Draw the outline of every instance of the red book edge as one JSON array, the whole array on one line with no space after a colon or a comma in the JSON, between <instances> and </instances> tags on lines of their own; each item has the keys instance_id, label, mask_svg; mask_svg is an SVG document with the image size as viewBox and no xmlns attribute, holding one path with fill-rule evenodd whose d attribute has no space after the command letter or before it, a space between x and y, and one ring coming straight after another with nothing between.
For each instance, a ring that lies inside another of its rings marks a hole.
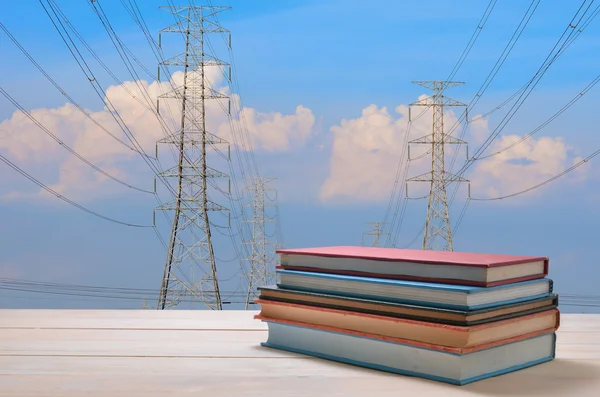
<instances>
[{"instance_id":1,"label":"red book edge","mask_svg":"<svg viewBox=\"0 0 600 397\"><path fill-rule=\"evenodd\" d=\"M495 281L491 282L482 282L469 280L465 280L442 278L433 278L413 276L382 274L347 270L347 271L328 269L305 267L291 267L280 265L275 269L284 270L299 271L332 274L370 278L376 278L396 280L401 280L436 283L443 284L452 284L468 286L483 287L491 287L526 281L534 280L544 278L548 273L548 265L546 262L544 269L544 273L537 274L515 278Z\"/></svg>"},{"instance_id":2,"label":"red book edge","mask_svg":"<svg viewBox=\"0 0 600 397\"><path fill-rule=\"evenodd\" d=\"M481 267L498 267L525 263L536 261L543 260L546 274L549 266L549 258L538 256L521 256L494 254L489 254L437 251L410 250L390 248L366 247L356 247L334 246L332 247L309 248L293 249L282 249L276 250L276 254L302 255L341 258L353 258L366 259L380 261L395 262L400 261L427 264L440 264L454 266ZM347 249L360 249L361 251L396 252L400 251L413 253L416 257L402 257L378 256L366 254L346 254L334 252L335 251L342 251ZM477 263L461 259L461 257L486 257L490 258L499 257L510 257L510 259ZM453 256L457 258L453 260L431 259L436 256ZM430 258L418 258L424 256ZM331 252L327 252L328 248Z\"/></svg>"},{"instance_id":3,"label":"red book edge","mask_svg":"<svg viewBox=\"0 0 600 397\"><path fill-rule=\"evenodd\" d=\"M278 323L314 329L333 332L347 335L379 340L406 345L433 350L462 355L492 348L514 342L522 341L531 338L551 333L557 331L556 327L546 329L532 332L494 342L491 342L467 348L457 348L397 338L390 337L368 333L348 330L332 327L271 318L265 317L258 314L253 318L262 321Z\"/></svg>"}]
</instances>

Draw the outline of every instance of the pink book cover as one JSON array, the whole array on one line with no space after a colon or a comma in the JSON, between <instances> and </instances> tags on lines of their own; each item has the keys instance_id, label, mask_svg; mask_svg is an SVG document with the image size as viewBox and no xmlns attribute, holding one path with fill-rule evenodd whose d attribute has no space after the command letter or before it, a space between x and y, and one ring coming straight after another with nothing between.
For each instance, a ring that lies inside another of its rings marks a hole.
<instances>
[{"instance_id":1,"label":"pink book cover","mask_svg":"<svg viewBox=\"0 0 600 397\"><path fill-rule=\"evenodd\" d=\"M307 255L314 256L346 258L355 258L394 262L409 262L426 264L441 264L445 265L489 268L505 266L537 261L544 261L544 272L540 274L486 283L467 280L462 280L395 275L353 271L341 271L309 267L287 266L284 256L278 269L295 270L371 277L378 278L401 279L405 280L460 284L474 286L489 287L542 278L548 275L549 258L540 256L519 256L503 254L492 254L445 251L415 250L392 248L349 246L333 246L328 247L289 249L282 249L275 251L279 254Z\"/></svg>"},{"instance_id":2,"label":"pink book cover","mask_svg":"<svg viewBox=\"0 0 600 397\"><path fill-rule=\"evenodd\" d=\"M516 342L543 335L555 332L557 327L547 329L528 333L513 337L497 341L464 348L443 346L434 344L404 339L390 337L368 333L349 330L334 327L304 323L286 320L270 318L257 314L253 318L262 321L279 323L325 331L354 336L384 341L444 352L462 355L495 347L510 343Z\"/></svg>"}]
</instances>

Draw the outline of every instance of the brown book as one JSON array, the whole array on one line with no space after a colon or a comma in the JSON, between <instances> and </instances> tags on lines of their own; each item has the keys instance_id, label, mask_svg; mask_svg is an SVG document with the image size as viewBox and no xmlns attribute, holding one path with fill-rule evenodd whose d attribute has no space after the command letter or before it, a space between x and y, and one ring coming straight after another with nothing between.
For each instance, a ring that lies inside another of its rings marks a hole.
<instances>
[{"instance_id":1,"label":"brown book","mask_svg":"<svg viewBox=\"0 0 600 397\"><path fill-rule=\"evenodd\" d=\"M546 330L555 330L559 325L560 317L558 309L552 309L541 312L490 323L472 326L456 326L356 312L257 299L256 303L261 305L261 317L336 328L388 337L459 348L466 348L491 343L529 333Z\"/></svg>"},{"instance_id":2,"label":"brown book","mask_svg":"<svg viewBox=\"0 0 600 397\"><path fill-rule=\"evenodd\" d=\"M276 286L263 286L258 288L260 292L260 299L264 300L284 302L365 313L386 316L433 322L437 323L464 326L481 324L503 320L544 311L558 307L558 295L553 294L548 296L522 302L508 304L489 308L473 310L462 310L430 307L417 305L388 302L321 293L280 288Z\"/></svg>"}]
</instances>

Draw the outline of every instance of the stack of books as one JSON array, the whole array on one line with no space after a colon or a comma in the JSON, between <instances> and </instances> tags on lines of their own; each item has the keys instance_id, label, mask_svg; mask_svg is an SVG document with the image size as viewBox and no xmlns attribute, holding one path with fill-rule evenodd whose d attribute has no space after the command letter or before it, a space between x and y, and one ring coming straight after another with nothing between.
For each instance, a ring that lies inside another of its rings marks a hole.
<instances>
[{"instance_id":1,"label":"stack of books","mask_svg":"<svg viewBox=\"0 0 600 397\"><path fill-rule=\"evenodd\" d=\"M276 268L277 286L260 286L260 295L255 302L261 306L261 311L255 318L268 323L268 340L261 345L269 347L380 370L461 385L550 361L554 358L556 342L555 332L559 325L558 296L553 293L553 281L547 277L549 258L369 247L339 247L328 247L278 250L282 264Z\"/></svg>"}]
</instances>

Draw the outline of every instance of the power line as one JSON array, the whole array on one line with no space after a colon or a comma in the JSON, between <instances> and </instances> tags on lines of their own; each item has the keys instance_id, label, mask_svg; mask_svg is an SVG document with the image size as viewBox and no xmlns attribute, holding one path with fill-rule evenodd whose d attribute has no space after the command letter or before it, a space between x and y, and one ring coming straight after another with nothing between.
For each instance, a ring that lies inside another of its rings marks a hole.
<instances>
[{"instance_id":1,"label":"power line","mask_svg":"<svg viewBox=\"0 0 600 397\"><path fill-rule=\"evenodd\" d=\"M520 21L506 45L482 84L467 106L465 110L450 129L447 134L450 136L462 121L464 119L465 123L458 139L463 139L466 131L468 111L474 107L481 98L491 84L511 53L537 9L541 0L532 0ZM491 111L494 111L512 101L513 97L525 91L529 83L528 83L505 101L499 106ZM458 155L458 151L456 151L452 158L449 169L451 173ZM452 205L456 196L458 189L458 185L456 185L449 204ZM456 175L462 176L461 172L457 172Z\"/></svg>"},{"instance_id":2,"label":"power line","mask_svg":"<svg viewBox=\"0 0 600 397\"><path fill-rule=\"evenodd\" d=\"M557 118L563 113L567 110L578 101L590 90L600 81L600 75L599 75L591 82L581 91L566 104L549 118L533 130L530 132L524 135L518 140L503 148L498 150L491 154L487 155L482 155L473 158L474 161L486 159L500 154L510 149L523 142L538 132Z\"/></svg>"},{"instance_id":3,"label":"power line","mask_svg":"<svg viewBox=\"0 0 600 397\"><path fill-rule=\"evenodd\" d=\"M90 113L84 109L52 78L26 50L4 25L0 21L0 27L13 42L30 61L60 93L82 113L104 132L129 149L139 153L136 149L130 146L125 142L113 134L101 124L96 119L92 117Z\"/></svg>"},{"instance_id":4,"label":"power line","mask_svg":"<svg viewBox=\"0 0 600 397\"><path fill-rule=\"evenodd\" d=\"M571 172L589 161L595 157L600 153L600 149L599 149L577 163L561 172L546 180L540 183L521 191L507 195L498 197L490 198L476 198L470 197L470 200L483 201L489 201L500 200L517 196L531 191L546 185L554 181Z\"/></svg>"},{"instance_id":5,"label":"power line","mask_svg":"<svg viewBox=\"0 0 600 397\"><path fill-rule=\"evenodd\" d=\"M244 154L246 159L247 165L251 173L253 171L256 177L260 177L259 169L254 154L253 144L250 136L246 118L241 110L243 109L243 100L241 96L241 91L237 74L236 62L231 43L231 33L227 36L223 32L221 35L229 52L232 67L230 67L231 75L230 80L233 84L235 89L238 94L239 101L239 105L234 101L233 105L236 113L240 115L239 120L240 125L238 133L241 137L242 141L241 145L244 150ZM283 232L281 226L281 217L279 209L279 201L275 200L276 215L277 219L277 245L281 247L284 245ZM232 133L234 141L238 146L238 140L236 136L234 125L232 117L230 119L232 122ZM219 16L215 14L215 20L219 25ZM242 162L236 149L236 154L241 165ZM212 6L212 0L206 0L209 6ZM242 178L245 179L243 167L242 170ZM237 192L237 187L234 182L234 186ZM210 47L210 38L208 42ZM171 4L174 1L170 0ZM195 0L192 0L193 5ZM243 141L245 137L246 142Z\"/></svg>"},{"instance_id":6,"label":"power line","mask_svg":"<svg viewBox=\"0 0 600 397\"><path fill-rule=\"evenodd\" d=\"M238 147L243 147L247 160L248 158L248 152L251 152L247 148L243 141L241 145L237 142L236 130L234 120L231 115L231 110L222 109L225 110L229 118L232 129L234 141ZM238 202L239 200L233 198L231 192L225 193L210 181L206 182L220 192L226 195L230 201L231 205L231 209L235 209L238 204L241 210L240 215L244 216L243 206ZM229 157L227 157L227 164L229 165L229 169L233 178L230 179L231 184L237 196L243 198L240 193L235 176L235 170ZM238 228L239 234L241 237L242 241L248 239L244 237L245 233L244 224L240 223L239 216L232 216ZM233 243L232 247L236 254L236 258L242 258L235 241L235 236L232 232L231 228L226 228L226 230L230 232L228 235L231 239ZM156 43L149 35L146 31L146 35L149 39L149 44L153 48L153 52L162 54L161 48L156 46ZM145 24L143 20L143 16L138 8L139 17L134 18L142 30L148 30L143 28ZM242 162L238 151L236 149L235 153L238 158L240 166L241 164L242 177L244 177L244 171ZM233 56L230 44L231 44L230 38L231 34L228 31L229 36L229 40L225 40L228 49L231 56ZM182 25L182 18L175 14L176 23L181 29ZM208 48L212 48L209 37L205 35L205 41L204 41ZM217 154L221 155L225 158L217 147L211 144L211 146ZM196 59L201 56L191 47L191 52ZM165 64L160 66L166 67L166 61L164 61L164 57L162 55L159 60L159 64L161 63ZM132 5L130 1L131 8L137 8L137 4L134 0ZM172 11L176 7L171 0L170 2ZM224 235L218 226L215 230ZM206 86L210 89L210 83L206 80ZM236 108L236 101L233 101L233 107ZM214 19L218 22L218 18L215 14ZM226 74L221 66L219 65L225 76ZM231 82L231 73L229 73L229 79ZM242 251L247 247L242 245ZM280 227L277 232L280 234ZM232 221L230 216L228 221ZM159 72L160 74L161 67L159 67ZM182 35L185 39L185 36L182 32ZM221 33L224 37L225 33ZM154 51L155 47L158 51ZM240 262L240 266L242 266L242 262ZM211 221L211 225L214 226L214 225ZM160 36L159 38L159 44L160 42ZM231 211L228 212L231 215Z\"/></svg>"},{"instance_id":7,"label":"power line","mask_svg":"<svg viewBox=\"0 0 600 397\"><path fill-rule=\"evenodd\" d=\"M149 156L144 151L142 147L122 118L119 112L107 96L106 93L100 85L97 79L69 34L66 30L57 13L63 15L58 7L53 7L49 0L47 0L50 9L51 9L64 31L64 35L59 27L50 14L50 12L42 2L42 0L38 0L64 43L84 74L91 84L97 94L104 104L109 109L109 113L123 131L134 147L138 148L137 152L141 155L143 160L163 184L169 190L174 194L176 193L172 186L160 174L158 167L148 160ZM162 205L157 195L155 194L157 201ZM72 44L73 48L69 45L69 41Z\"/></svg>"},{"instance_id":8,"label":"power line","mask_svg":"<svg viewBox=\"0 0 600 397\"><path fill-rule=\"evenodd\" d=\"M97 121L68 95L48 74L23 47L9 31L3 26L5 32L17 46L51 83L75 106L105 132L128 148L141 155L148 166L153 169L152 163L148 162L149 157L141 148L118 113L116 109L108 99L105 93L100 86L96 87L94 83L99 84L83 58L80 62L62 34L46 8L40 1L40 3L69 50L86 76L96 92L103 101L109 112L131 142L138 145L139 149L133 148L115 136ZM115 80L134 98L139 101L139 100L106 66L85 41L77 31L70 23L58 6L54 3L56 9L48 2L49 6L58 18L57 12L64 18L66 23L96 59ZM164 240L154 224L153 228L162 245L166 247ZM156 192L146 192L153 193L159 204L162 204ZM89 77L83 67L83 63L88 67ZM72 40L71 43L76 47ZM67 31L64 32L69 36ZM120 120L124 124L119 123ZM131 137L127 134L131 133ZM77 51L80 56L82 55Z\"/></svg>"},{"instance_id":9,"label":"power line","mask_svg":"<svg viewBox=\"0 0 600 397\"><path fill-rule=\"evenodd\" d=\"M522 92L516 102L511 108L498 125L475 153L473 157L475 158L486 149L504 128L516 113L523 103L528 97L532 91L552 64L558 57L558 53L551 58L552 54L566 34L570 31L569 37L576 31L575 29L581 20L585 15L593 3L592 1L577 23L574 23L574 21L586 2L584 2L563 32L544 61L528 84L528 93ZM567 41L565 40L563 47Z\"/></svg>"},{"instance_id":10,"label":"power line","mask_svg":"<svg viewBox=\"0 0 600 397\"><path fill-rule=\"evenodd\" d=\"M165 132L170 131L165 121L156 110L152 108L152 99L151 99L147 89L141 83L141 78L135 69L126 52L132 53L123 43L115 31L100 3L96 2L88 3L97 16L108 35L119 56L132 78L134 82L148 103L148 109L153 113Z\"/></svg>"},{"instance_id":11,"label":"power line","mask_svg":"<svg viewBox=\"0 0 600 397\"><path fill-rule=\"evenodd\" d=\"M143 94L146 93L146 99L150 102L150 98L146 88L138 83L140 78L131 62L129 60L128 54L132 56L137 63L137 60L130 49L124 44L112 27L107 15L102 8L96 9L95 5L91 5L93 10L98 17L134 81ZM163 69L167 75L171 75L168 69L168 63L165 59L162 50L153 38L146 24L143 16L136 2L129 0L130 10L122 0L121 3L145 36L152 51L158 62L158 76L155 76L151 73L141 64L140 65L150 76L156 79L157 83L160 83L160 73ZM104 68L115 80L119 84L135 99L143 106L152 112L158 120L167 136L169 136L170 130L166 122L158 110L158 101L155 109L152 104L146 105L127 88L102 61L93 51L89 46L56 5L59 12L80 40ZM172 194L176 194L171 185L166 182L164 177L159 170L152 167L156 175ZM166 101L166 107L170 116L170 120L175 124L175 119L173 115L169 101ZM168 251L167 245L155 226L155 231L166 251ZM155 197L160 208L166 207L155 191ZM173 92L177 92L176 88L169 78L167 81ZM158 88L162 96L166 95L162 85L158 84ZM177 162L177 154L170 148L174 158ZM170 222L165 211L163 211L166 221ZM215 151L220 152L216 146L211 145ZM182 206L189 207L188 203L183 202ZM154 160L161 166L158 157ZM185 158L189 161L187 154L184 154ZM123 53L119 52L119 48L123 49ZM227 196L232 200L230 194ZM233 248L237 251L235 244ZM240 257L239 252L237 257Z\"/></svg>"},{"instance_id":12,"label":"power line","mask_svg":"<svg viewBox=\"0 0 600 397\"><path fill-rule=\"evenodd\" d=\"M160 83L160 74L161 70L165 70L166 74L170 75L168 68L169 61L164 59L164 55L160 46L160 36L158 45L150 33L146 24L143 16L135 0L134 0L132 4L131 0L129 2L129 6L128 8L124 1L121 2L126 10L142 31L146 37L151 49L159 63L158 72L158 80ZM113 45L116 41L124 50L124 54L121 58L124 62L127 57L126 52L131 53L119 38L109 22L106 13L100 8L100 14L97 9L96 12L105 27L110 36L114 36ZM242 259L236 243L234 235L230 227L225 228L229 233L223 233L219 227L214 227L217 232L230 237L233 243L232 247L236 254L236 256L231 261L235 259ZM225 192L212 182L210 180L206 183L211 186L228 197L232 209L236 209L237 200L232 197L231 192ZM227 161L232 177L230 180L231 184L239 197L239 192L235 175L235 171L228 157ZM233 216L234 220L237 224L240 235L244 235L244 230L241 226L238 216ZM200 56L194 47L190 47L190 53L196 58L200 57ZM219 148L211 142L206 142L214 149L216 153L221 154ZM168 81L172 89L172 93L176 93L178 92L170 79ZM176 13L175 18L177 24L182 27L181 19ZM205 43L210 48L211 48L209 36L205 36ZM174 121L168 100L166 104L167 109L171 115L171 119ZM162 119L162 117L158 111L158 102L157 105L157 110L152 112ZM227 113L231 123L232 123L231 112L224 109ZM209 81L205 81L206 87L211 91L210 83ZM183 154L186 161L191 162L186 153ZM235 133L234 124L232 126L234 141L236 137ZM159 201L159 208L165 208L165 205ZM177 154L172 150L173 156L177 162ZM163 98L165 94L162 90L162 86L159 85ZM185 207L189 207L188 203L181 203ZM231 220L231 210L229 212L229 223ZM130 72L134 71L133 65L131 65ZM137 73L135 76L132 72L132 77L136 80ZM189 211L194 211L190 208L185 208ZM185 39L185 36L181 30L180 32ZM208 222L213 226L215 226L213 222ZM164 174L160 174L159 177L164 177ZM228 46L230 54L232 49ZM176 193L171 189L169 189L174 194ZM215 15L215 18L218 22L218 18ZM160 165L160 161L157 158L157 161ZM166 214L163 210L163 213L166 218ZM216 65L223 69L221 65ZM242 267L242 262L240 262L240 267ZM241 215L243 215L243 206ZM171 10L174 6L171 2L172 5ZM240 157L236 150L236 154ZM246 248L242 245L242 249ZM219 104L223 107L220 101ZM214 259L217 259L216 254Z\"/></svg>"},{"instance_id":13,"label":"power line","mask_svg":"<svg viewBox=\"0 0 600 397\"><path fill-rule=\"evenodd\" d=\"M576 30L579 25L591 7L594 1L592 1L579 18L579 22L575 23L574 22L587 0L579 7L579 8L536 73L525 86L530 89L526 96L525 90L521 93L517 102L521 101L518 106L516 102L505 116L501 122L480 147L472 158L468 160L456 174L463 175L466 171L473 164L479 153L482 153L491 143L515 114L549 68L556 60L572 43L589 23L600 13L600 7L599 5L583 24L582 29ZM557 179L566 173L571 171L567 171L547 180L541 184L532 187L523 191L509 195L495 198L497 200L516 196L538 188ZM472 197L468 197L463 207L454 229L456 230L461 223ZM570 32L566 39L553 57L552 54L568 31ZM521 99L525 94L525 98Z\"/></svg>"},{"instance_id":14,"label":"power line","mask_svg":"<svg viewBox=\"0 0 600 397\"><path fill-rule=\"evenodd\" d=\"M1 87L0 88L0 92L4 96L16 107L24 114L35 124L48 135L60 145L76 157L95 170L118 183L119 183L127 187L141 192L153 194L153 192L136 187L113 176L92 163L74 150L50 131L35 118Z\"/></svg>"},{"instance_id":15,"label":"power line","mask_svg":"<svg viewBox=\"0 0 600 397\"><path fill-rule=\"evenodd\" d=\"M36 293L50 295L55 295L85 297L109 299L114 299L123 301L132 300L143 300L150 296L151 297L158 293L155 289L130 288L71 284L44 282L16 279L0 278L0 290L17 292ZM222 292L226 297L224 303L228 304L237 303L245 303L240 299L246 297L241 292L227 290ZM190 295L182 297L183 302L192 303L196 301ZM230 301L231 298L237 298L237 301Z\"/></svg>"},{"instance_id":16,"label":"power line","mask_svg":"<svg viewBox=\"0 0 600 397\"><path fill-rule=\"evenodd\" d=\"M536 73L526 84L519 96L518 102L520 101L519 105L516 103L511 107L500 123L476 152L456 174L461 175L472 165L475 158L477 158L477 153L482 152L488 147L491 142L502 130L522 105L533 89L550 67L556 60L570 45L581 31L574 30L578 25L572 22L577 16L587 1L586 0L580 7L567 26L544 61L538 69ZM551 58L552 53L559 44L566 33L571 28L571 32L557 53ZM586 21L587 25L600 11L600 5L590 18ZM584 17L593 3L593 0L579 20ZM578 32L574 38L570 38L573 33ZM529 89L527 95L524 93Z\"/></svg>"},{"instance_id":17,"label":"power line","mask_svg":"<svg viewBox=\"0 0 600 397\"><path fill-rule=\"evenodd\" d=\"M450 137L454 131L462 121L468 122L468 110L473 108L481 98L488 88L511 53L537 9L541 0L532 0L520 21L506 45L482 84L464 111L447 133ZM500 105L489 112L488 114L493 112L508 103L517 95L526 89L528 85L527 84L519 90ZM451 173L459 152L455 151L449 167ZM456 186L450 200L449 205L453 203L457 193L459 184ZM458 139L462 140L466 131L466 125L465 123ZM455 174L459 176L463 176L460 172Z\"/></svg>"},{"instance_id":18,"label":"power line","mask_svg":"<svg viewBox=\"0 0 600 397\"><path fill-rule=\"evenodd\" d=\"M23 170L4 156L0 154L0 160L29 180L58 198L83 211L95 216L111 222L131 227L146 228L152 227L152 225L144 225L134 224L117 220L100 214L85 207L75 202L60 194L54 190L44 184Z\"/></svg>"},{"instance_id":19,"label":"power line","mask_svg":"<svg viewBox=\"0 0 600 397\"><path fill-rule=\"evenodd\" d=\"M461 68L484 28L496 4L497 0L490 0L468 42L460 56L445 81L451 81ZM402 183L400 192L397 197L397 201L390 225L386 246L390 245L395 246L400 232L407 204L407 199L400 200L406 184ZM399 180L401 169L404 164L404 160L407 150L403 150L398 163L394 184L383 222L387 224L390 213L393 203L396 199L396 192L398 188ZM409 136L411 128L412 120L409 120L405 133L403 148L407 148ZM402 180L405 181L408 174L409 163L404 166L404 174ZM427 109L425 109L414 119L416 120L425 113ZM400 211L400 217L398 222L398 210L402 201L402 208Z\"/></svg>"},{"instance_id":20,"label":"power line","mask_svg":"<svg viewBox=\"0 0 600 397\"><path fill-rule=\"evenodd\" d=\"M113 287L102 285L76 284L38 281L9 278L0 278L0 291L35 293L48 295L69 296L75 296L83 298L92 298L113 299L125 301L132 300L143 300L156 294L156 289L124 287ZM591 294L560 293L560 306L600 307L600 295ZM224 302L225 303L252 303L244 300L245 294L236 290L225 290L221 292L229 299L237 299L236 301ZM16 299L23 298L22 296L10 296L11 299ZM186 298L186 302L194 303L194 299Z\"/></svg>"},{"instance_id":21,"label":"power line","mask_svg":"<svg viewBox=\"0 0 600 397\"><path fill-rule=\"evenodd\" d=\"M473 161L486 159L500 154L512 148L521 143L538 132L557 118L580 99L600 81L600 74L592 81L586 87L559 110L536 128L513 143L489 155L472 158ZM454 232L456 233L469 206L471 200L481 201L490 200L499 200L523 194L538 188L555 180L562 176L561 174L560 176L551 178L542 183L511 195L498 197L489 199L483 198L474 198L470 197L470 194L462 208L454 228Z\"/></svg>"},{"instance_id":22,"label":"power line","mask_svg":"<svg viewBox=\"0 0 600 397\"><path fill-rule=\"evenodd\" d=\"M50 12L42 2L42 0L38 0L45 11L48 17L59 34L62 40L86 77L92 85L93 88L104 104L110 110L109 113L123 131L134 147L136 147L138 150L146 164L157 173L157 168L147 159L149 156L145 152L116 109L98 82L96 78L74 43L69 34L64 27L52 5L48 3L59 23L65 31L65 36L50 14ZM69 40L73 46L74 50L69 44ZM81 58L81 60L77 57L76 52ZM168 183L164 183L168 186Z\"/></svg>"},{"instance_id":23,"label":"power line","mask_svg":"<svg viewBox=\"0 0 600 397\"><path fill-rule=\"evenodd\" d=\"M148 166L153 169L152 164L147 161L148 155L143 150L114 107L100 86L96 87L93 83L99 84L83 58L81 63L60 31L57 25L51 17L48 10L40 1L40 3L69 50L101 99L109 110L109 112L123 131L130 141L139 147L139 149L131 147L111 133L93 118L74 101L45 71L27 52L10 33L7 29L3 28L7 34L11 39L40 71L63 95L100 128L123 145L141 155ZM135 99L143 105L140 101L114 74L102 61L69 21L55 2L53 7L49 1L48 4L58 19L57 13L61 15L67 24L88 50L106 71ZM154 225L154 230L163 246L167 246L155 226ZM88 72L84 71L83 63L88 67ZM159 197L153 192L156 199L161 204ZM72 45L76 48L75 44L71 41ZM81 55L77 49L77 54ZM154 169L155 174L158 171ZM69 36L67 31L64 32Z\"/></svg>"},{"instance_id":24,"label":"power line","mask_svg":"<svg viewBox=\"0 0 600 397\"><path fill-rule=\"evenodd\" d=\"M233 189L240 200L234 200L230 193L229 197L232 210L239 206L241 217L245 217L244 206L240 201L245 199L247 204L253 202L253 196L243 194L255 189L253 182L260 178L260 175L253 149L253 145L244 113L242 112L243 104L242 99L239 95L240 89L235 66L235 58L231 43L231 32L224 30L220 34L229 53L230 62L227 74L224 66L220 66L221 71L226 78L238 92L238 101L230 101L229 103L238 118L232 117L232 109L226 112L229 118L233 144L244 153L240 154L240 150L235 150L242 178L247 181L247 186L240 191L235 177L231 178ZM243 242L248 241L252 238L254 231L247 231L250 222L240 222L239 217L234 217L242 242L242 251L245 250L246 259L251 256L248 245ZM277 194L271 201L275 209L276 229L274 235L278 237L275 247L283 248L283 236ZM215 52L209 36L205 36L205 44L211 51ZM232 162L228 161L231 176L236 176L236 171ZM214 20L220 27L219 14L214 14ZM233 246L237 256L241 258L235 242ZM269 256L274 256L274 251L270 249ZM175 7L174 2L170 0L171 8ZM242 275L246 276L250 273L244 271ZM245 167L249 172L249 176L246 176ZM180 17L178 23L182 26L182 21ZM208 6L212 6L212 2L208 1ZM196 2L192 1L193 7ZM248 284L252 281L248 279ZM246 163L244 168L244 159Z\"/></svg>"}]
</instances>

